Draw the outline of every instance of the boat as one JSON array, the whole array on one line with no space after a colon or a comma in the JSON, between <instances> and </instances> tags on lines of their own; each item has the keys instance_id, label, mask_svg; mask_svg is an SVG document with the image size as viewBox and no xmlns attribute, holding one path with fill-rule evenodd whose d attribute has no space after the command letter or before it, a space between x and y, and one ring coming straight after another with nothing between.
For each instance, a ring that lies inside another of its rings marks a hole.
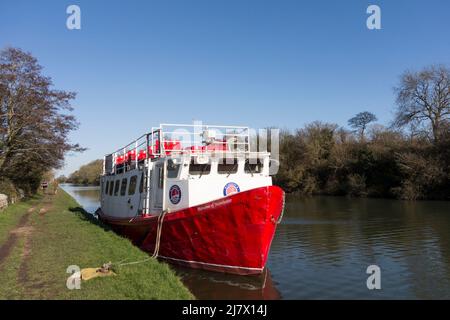
<instances>
[{"instance_id":1,"label":"boat","mask_svg":"<svg viewBox=\"0 0 450 320\"><path fill-rule=\"evenodd\" d=\"M110 226L117 233L130 239L133 243L153 256L174 264L213 271L243 275L259 274L263 272L276 229L282 218L284 207L285 195L282 189L273 185L269 169L274 162L268 151L255 151L251 141L255 140L248 127L206 125L197 123L189 125L173 124L161 124L129 144L105 156L101 180L101 207L96 211L99 219Z\"/></svg>"}]
</instances>

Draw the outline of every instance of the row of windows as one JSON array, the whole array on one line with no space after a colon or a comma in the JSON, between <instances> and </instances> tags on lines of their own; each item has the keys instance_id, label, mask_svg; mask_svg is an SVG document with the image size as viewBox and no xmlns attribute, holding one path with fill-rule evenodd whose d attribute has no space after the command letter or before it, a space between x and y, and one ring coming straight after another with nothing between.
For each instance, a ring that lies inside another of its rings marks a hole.
<instances>
[{"instance_id":1,"label":"row of windows","mask_svg":"<svg viewBox=\"0 0 450 320\"><path fill-rule=\"evenodd\" d=\"M129 186L128 183L128 179L126 178L121 179L123 180L118 179L114 181L107 181L106 184L104 191L105 194L117 196L119 195L119 189L121 197L126 195L127 186L128 184L128 195L130 196L134 195L136 191L137 181L137 175L133 175L129 180ZM141 176L141 182L139 188L139 192L142 193L143 191L143 180L144 180Z\"/></svg>"},{"instance_id":2,"label":"row of windows","mask_svg":"<svg viewBox=\"0 0 450 320\"><path fill-rule=\"evenodd\" d=\"M211 163L203 164L197 164L192 160L189 166L189 174L194 175L206 175L210 173L211 169ZM217 169L219 174L232 174L237 173L238 169L238 162L236 158L232 161L228 161L229 163L223 163L219 164ZM262 162L258 159L256 163L252 164L247 160L246 160L244 169L245 173L261 173L263 167ZM168 169L167 176L169 178L177 178L180 167L179 164L168 165L167 171Z\"/></svg>"},{"instance_id":3,"label":"row of windows","mask_svg":"<svg viewBox=\"0 0 450 320\"><path fill-rule=\"evenodd\" d=\"M127 178L123 178L122 180L118 179L114 181L107 181L105 186L104 193L111 195L118 196L120 191L120 196L125 196L127 188L128 180ZM211 168L211 163L203 164L197 164L192 161L189 166L189 174L194 175L205 175L210 174ZM218 174L233 174L238 172L238 162L236 158L230 163L224 163L218 164ZM256 163L252 164L247 160L246 160L244 169L246 173L261 173L263 167L262 162L258 159ZM172 164L167 166L167 178L177 178L181 165L179 164ZM137 182L137 175L133 175L130 179L128 190L128 196L135 195ZM142 174L139 192L142 193L144 180ZM160 179L160 189L164 180ZM161 171L159 177L163 178L163 174ZM162 166L159 170L163 171Z\"/></svg>"}]
</instances>

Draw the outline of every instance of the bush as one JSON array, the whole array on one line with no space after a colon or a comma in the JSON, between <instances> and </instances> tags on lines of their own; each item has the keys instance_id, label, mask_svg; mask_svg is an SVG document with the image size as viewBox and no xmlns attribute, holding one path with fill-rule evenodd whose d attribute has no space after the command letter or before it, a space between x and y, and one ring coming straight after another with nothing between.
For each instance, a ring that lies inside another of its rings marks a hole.
<instances>
[{"instance_id":1,"label":"bush","mask_svg":"<svg viewBox=\"0 0 450 320\"><path fill-rule=\"evenodd\" d=\"M66 182L75 184L92 185L100 185L100 175L102 174L103 166L103 160L99 159L100 160L95 160L87 164L80 167L80 169L72 173L66 181Z\"/></svg>"},{"instance_id":2,"label":"bush","mask_svg":"<svg viewBox=\"0 0 450 320\"><path fill-rule=\"evenodd\" d=\"M392 189L393 194L399 199L404 200L416 200L422 198L423 196L420 186L416 185L410 181L404 181L401 187L397 187Z\"/></svg>"},{"instance_id":3,"label":"bush","mask_svg":"<svg viewBox=\"0 0 450 320\"><path fill-rule=\"evenodd\" d=\"M20 199L22 196L19 190L16 189L13 183L9 180L5 178L1 178L3 179L0 179L0 194L4 194L8 197L8 201L9 203L13 203Z\"/></svg>"},{"instance_id":4,"label":"bush","mask_svg":"<svg viewBox=\"0 0 450 320\"><path fill-rule=\"evenodd\" d=\"M367 196L366 182L366 178L364 176L357 174L349 174L347 178L347 182L346 189L347 195L351 196L352 197L363 197Z\"/></svg>"},{"instance_id":5,"label":"bush","mask_svg":"<svg viewBox=\"0 0 450 320\"><path fill-rule=\"evenodd\" d=\"M443 136L437 144L420 136L408 136L396 131L380 126L373 127L364 141L358 141L352 133L330 124L316 122L298 130L294 134L287 132L282 132L280 144L280 166L278 174L274 178L274 183L280 185L285 191L309 195L313 194L346 195L354 197L394 197L402 199L450 199L450 132Z\"/></svg>"}]
</instances>

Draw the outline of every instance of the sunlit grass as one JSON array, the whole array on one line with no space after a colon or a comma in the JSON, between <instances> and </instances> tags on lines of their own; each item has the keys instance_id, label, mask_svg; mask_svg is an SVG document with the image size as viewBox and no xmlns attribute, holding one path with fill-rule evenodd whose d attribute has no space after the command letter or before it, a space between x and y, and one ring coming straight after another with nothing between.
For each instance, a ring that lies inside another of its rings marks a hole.
<instances>
[{"instance_id":1,"label":"sunlit grass","mask_svg":"<svg viewBox=\"0 0 450 320\"><path fill-rule=\"evenodd\" d=\"M25 260L26 270L26 282L19 281L18 274L23 258L21 254L24 244L23 238L17 243L1 273L0 280L4 280L0 289L0 298L55 299L193 299L192 295L183 285L180 280L170 269L168 265L151 258L127 240L117 235L90 218L68 194L59 189L58 194L51 196L52 202L41 200L39 206L48 208L48 212L42 215L36 209L27 223L34 227L31 236L31 252ZM125 260L129 262L136 261L145 261L139 264L115 267L116 276L92 279L81 283L81 290L69 290L66 286L67 275L66 270L69 265L76 265L81 268L98 267L109 261L115 263ZM1 219L0 230L0 246L6 238L5 233L14 228L22 214L29 208L30 204L24 203L11 207Z\"/></svg>"}]
</instances>

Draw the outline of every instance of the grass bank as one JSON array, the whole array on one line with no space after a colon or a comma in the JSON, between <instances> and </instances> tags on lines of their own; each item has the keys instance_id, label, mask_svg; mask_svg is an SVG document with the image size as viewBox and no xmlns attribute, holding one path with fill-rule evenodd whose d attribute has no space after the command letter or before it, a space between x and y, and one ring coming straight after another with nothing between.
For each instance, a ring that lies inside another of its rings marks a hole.
<instances>
[{"instance_id":1,"label":"grass bank","mask_svg":"<svg viewBox=\"0 0 450 320\"><path fill-rule=\"evenodd\" d=\"M151 258L128 241L93 221L65 191L59 189L57 195L40 195L28 200L11 206L0 214L0 299L193 299L192 295L167 265ZM69 274L65 272L69 266L76 265L81 268L98 267L107 262L123 262L146 261L142 263L115 268L116 276L97 278L87 281L82 281L80 289L69 290L65 284Z\"/></svg>"}]
</instances>

